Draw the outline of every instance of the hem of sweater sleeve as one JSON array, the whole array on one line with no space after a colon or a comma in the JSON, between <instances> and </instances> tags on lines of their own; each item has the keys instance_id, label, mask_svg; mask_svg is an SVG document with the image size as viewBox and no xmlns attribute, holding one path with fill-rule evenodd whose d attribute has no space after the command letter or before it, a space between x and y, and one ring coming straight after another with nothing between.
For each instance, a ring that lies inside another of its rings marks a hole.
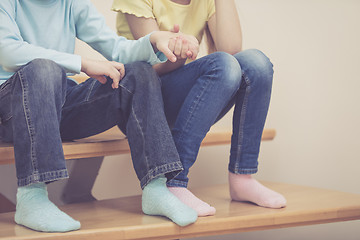
<instances>
[{"instance_id":1,"label":"hem of sweater sleeve","mask_svg":"<svg viewBox=\"0 0 360 240\"><path fill-rule=\"evenodd\" d=\"M82 59L80 55L73 55L69 60L68 64L67 62L67 67L65 67L67 73L78 74L81 72L81 65Z\"/></svg>"}]
</instances>

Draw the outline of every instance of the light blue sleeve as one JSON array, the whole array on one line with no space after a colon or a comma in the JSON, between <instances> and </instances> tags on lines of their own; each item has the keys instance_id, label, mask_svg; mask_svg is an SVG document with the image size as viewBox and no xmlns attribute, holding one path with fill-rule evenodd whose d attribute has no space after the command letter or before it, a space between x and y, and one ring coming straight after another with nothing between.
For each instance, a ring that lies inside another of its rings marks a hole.
<instances>
[{"instance_id":1,"label":"light blue sleeve","mask_svg":"<svg viewBox=\"0 0 360 240\"><path fill-rule=\"evenodd\" d=\"M151 34L137 40L128 40L123 37L117 36L116 33L107 26L104 18L88 0L75 0L73 3L77 37L88 44L94 49L100 53L109 60L120 62L125 64L136 61L146 61L152 65L166 61L168 59L161 52L155 53L149 39Z\"/></svg>"},{"instance_id":2,"label":"light blue sleeve","mask_svg":"<svg viewBox=\"0 0 360 240\"><path fill-rule=\"evenodd\" d=\"M1 0L0 3L0 64L4 70L11 72L15 72L19 67L37 58L43 58L52 60L64 67L67 72L74 73L79 73L81 66L81 57L73 54L65 53L36 46L28 43L24 41L21 35L17 24L15 20L15 1L5 0Z\"/></svg>"}]
</instances>

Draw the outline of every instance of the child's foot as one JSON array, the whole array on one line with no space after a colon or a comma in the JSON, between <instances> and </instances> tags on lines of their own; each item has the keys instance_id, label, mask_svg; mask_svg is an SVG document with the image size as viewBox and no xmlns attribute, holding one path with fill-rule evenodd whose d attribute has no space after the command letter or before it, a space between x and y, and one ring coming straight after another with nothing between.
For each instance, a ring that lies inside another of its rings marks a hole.
<instances>
[{"instance_id":1,"label":"child's foot","mask_svg":"<svg viewBox=\"0 0 360 240\"><path fill-rule=\"evenodd\" d=\"M198 198L186 188L182 187L168 187L169 191L172 193L179 199L188 206L190 207L196 211L199 217L215 215L216 209Z\"/></svg>"},{"instance_id":2,"label":"child's foot","mask_svg":"<svg viewBox=\"0 0 360 240\"><path fill-rule=\"evenodd\" d=\"M250 175L238 174L234 174L229 171L229 176L230 194L231 198L236 201L249 201L263 207L274 208L281 208L286 206L286 199L280 194L264 186L256 180Z\"/></svg>"},{"instance_id":3,"label":"child's foot","mask_svg":"<svg viewBox=\"0 0 360 240\"><path fill-rule=\"evenodd\" d=\"M197 212L183 203L175 196L170 192L166 186L166 177L160 177L155 179L148 183L143 190L142 199L142 209L145 214L152 215L156 215L165 216L171 219L172 221L181 226L185 226L195 222L197 219Z\"/></svg>"},{"instance_id":4,"label":"child's foot","mask_svg":"<svg viewBox=\"0 0 360 240\"><path fill-rule=\"evenodd\" d=\"M15 223L25 226L34 230L45 232L65 232L74 230L78 230L80 227L80 222L73 219L54 205L48 198L48 194L46 186L44 183L40 183L18 188L17 197L17 201L15 217Z\"/></svg>"}]
</instances>

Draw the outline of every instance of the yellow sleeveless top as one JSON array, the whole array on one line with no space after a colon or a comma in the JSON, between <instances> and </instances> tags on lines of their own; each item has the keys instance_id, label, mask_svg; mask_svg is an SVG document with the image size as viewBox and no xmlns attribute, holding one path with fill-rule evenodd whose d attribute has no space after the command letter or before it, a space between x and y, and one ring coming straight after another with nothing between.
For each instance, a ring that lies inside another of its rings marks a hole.
<instances>
[{"instance_id":1,"label":"yellow sleeveless top","mask_svg":"<svg viewBox=\"0 0 360 240\"><path fill-rule=\"evenodd\" d=\"M125 17L124 13L132 14L138 17L152 18L156 20L160 30L168 31L173 29L174 24L179 24L181 32L195 36L198 40L200 42L203 36L208 19L215 13L215 7L214 0L192 0L189 5L184 5L172 2L171 0L114 0L112 7L112 10L118 12L117 17L117 23L116 25L118 34L129 39L134 39L132 35Z\"/></svg>"}]
</instances>

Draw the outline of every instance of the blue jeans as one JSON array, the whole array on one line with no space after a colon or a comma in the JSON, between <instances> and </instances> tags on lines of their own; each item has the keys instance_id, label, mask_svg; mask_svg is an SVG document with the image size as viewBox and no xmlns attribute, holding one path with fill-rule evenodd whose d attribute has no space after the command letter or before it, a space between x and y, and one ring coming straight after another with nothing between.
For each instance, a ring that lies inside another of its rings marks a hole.
<instances>
[{"instance_id":1,"label":"blue jeans","mask_svg":"<svg viewBox=\"0 0 360 240\"><path fill-rule=\"evenodd\" d=\"M173 138L182 162L184 170L173 179L168 182L168 186L186 187L188 182L188 176L189 168L195 163L201 142L213 124L222 117L235 105L233 116L233 132L231 142L230 160L228 170L233 173L244 174L255 174L258 169L258 158L261 139L270 101L273 75L273 65L261 51L251 49L232 55L220 51L201 58L161 77L163 96L166 116L172 131Z\"/></svg>"},{"instance_id":2,"label":"blue jeans","mask_svg":"<svg viewBox=\"0 0 360 240\"><path fill-rule=\"evenodd\" d=\"M141 62L125 65L126 75L121 81L119 89L111 89L111 78L103 85L96 80L91 78L78 85L67 77L64 70L58 65L50 60L36 59L19 69L13 76L0 86L0 99L1 137L6 141L14 143L14 147L18 186L24 186L39 182L50 182L68 177L62 146L62 140L70 140L82 138L97 134L117 125L128 137L134 167L142 188L154 178L160 175L166 175L170 180L183 169L180 160L164 115L160 81L150 65Z\"/></svg>"}]
</instances>

